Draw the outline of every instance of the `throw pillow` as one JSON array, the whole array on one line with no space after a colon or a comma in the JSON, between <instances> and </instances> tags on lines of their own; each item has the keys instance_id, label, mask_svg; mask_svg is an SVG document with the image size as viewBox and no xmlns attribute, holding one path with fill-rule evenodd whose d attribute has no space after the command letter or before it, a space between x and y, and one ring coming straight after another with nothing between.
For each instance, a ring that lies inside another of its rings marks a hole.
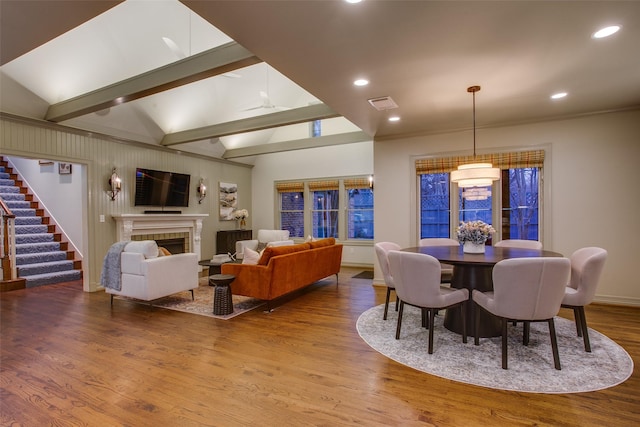
<instances>
[{"instance_id":1,"label":"throw pillow","mask_svg":"<svg viewBox=\"0 0 640 427\"><path fill-rule=\"evenodd\" d=\"M170 253L166 248L162 247L158 247L158 257L167 256L171 255L171 251Z\"/></svg>"},{"instance_id":2,"label":"throw pillow","mask_svg":"<svg viewBox=\"0 0 640 427\"><path fill-rule=\"evenodd\" d=\"M256 250L257 252L261 253L266 247L268 243L266 242L259 242L257 247Z\"/></svg>"},{"instance_id":3,"label":"throw pillow","mask_svg":"<svg viewBox=\"0 0 640 427\"><path fill-rule=\"evenodd\" d=\"M242 263L242 264L246 264L255 265L257 264L259 259L260 259L260 254L256 251L253 250L249 248L245 248L244 251L244 257Z\"/></svg>"},{"instance_id":4,"label":"throw pillow","mask_svg":"<svg viewBox=\"0 0 640 427\"><path fill-rule=\"evenodd\" d=\"M305 243L313 242L317 240L316 239L310 235L305 239Z\"/></svg>"}]
</instances>

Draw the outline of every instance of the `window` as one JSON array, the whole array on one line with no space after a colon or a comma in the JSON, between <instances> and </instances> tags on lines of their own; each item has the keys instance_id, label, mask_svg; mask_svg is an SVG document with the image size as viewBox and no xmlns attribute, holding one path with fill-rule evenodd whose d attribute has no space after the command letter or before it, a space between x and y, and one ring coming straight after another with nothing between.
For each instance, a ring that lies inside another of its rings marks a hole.
<instances>
[{"instance_id":1,"label":"window","mask_svg":"<svg viewBox=\"0 0 640 427\"><path fill-rule=\"evenodd\" d=\"M311 235L316 238L333 237L339 240L365 241L369 244L373 241L374 215L374 205L373 188L369 181L369 177L349 177L318 180L308 180L293 182L275 182L278 197L277 201L279 208L279 223L275 227L289 230L291 238L303 238Z\"/></svg>"},{"instance_id":2,"label":"window","mask_svg":"<svg viewBox=\"0 0 640 427\"><path fill-rule=\"evenodd\" d=\"M373 191L370 187L369 179L351 179L345 180L344 184L346 192L347 208L346 206L347 213L346 217L347 225L347 239L373 239L374 214L373 207Z\"/></svg>"},{"instance_id":3,"label":"window","mask_svg":"<svg viewBox=\"0 0 640 427\"><path fill-rule=\"evenodd\" d=\"M530 168L519 168L504 170L502 172L502 239L512 239L539 240L538 212L539 188L539 168L534 167Z\"/></svg>"},{"instance_id":4,"label":"window","mask_svg":"<svg viewBox=\"0 0 640 427\"><path fill-rule=\"evenodd\" d=\"M449 177L449 173L437 173L433 174L420 174L420 238L436 238L443 237L448 238L450 234L450 216Z\"/></svg>"},{"instance_id":5,"label":"window","mask_svg":"<svg viewBox=\"0 0 640 427\"><path fill-rule=\"evenodd\" d=\"M312 236L319 238L331 237L338 238L338 232L339 196L339 181L318 181L309 183L309 187L312 199L311 219L312 225Z\"/></svg>"},{"instance_id":6,"label":"window","mask_svg":"<svg viewBox=\"0 0 640 427\"><path fill-rule=\"evenodd\" d=\"M304 237L304 183L279 183L276 188L280 199L280 219L281 229L290 231L290 237Z\"/></svg>"},{"instance_id":7,"label":"window","mask_svg":"<svg viewBox=\"0 0 640 427\"><path fill-rule=\"evenodd\" d=\"M541 171L544 160L544 150L506 153L479 156L475 159L468 157L460 157L421 159L416 162L416 171L419 177L419 200L420 238L431 237L449 237L454 228L450 224L456 211L455 226L461 221L481 220L489 224L500 224L499 231L501 239L520 239L539 240L540 236L539 194ZM489 162L502 169L502 178L499 186L468 189L458 189L457 197L451 198L449 194L450 185L449 172L455 169L460 164L468 163L473 160L479 162ZM498 200L494 200L492 194L495 190L499 193ZM454 200L456 204L455 209L451 209L449 205Z\"/></svg>"}]
</instances>

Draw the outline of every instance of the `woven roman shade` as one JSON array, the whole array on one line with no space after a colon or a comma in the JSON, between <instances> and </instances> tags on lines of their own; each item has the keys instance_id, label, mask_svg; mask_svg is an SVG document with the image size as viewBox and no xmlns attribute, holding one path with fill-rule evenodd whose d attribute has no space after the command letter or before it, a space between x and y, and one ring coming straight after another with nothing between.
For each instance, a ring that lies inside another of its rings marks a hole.
<instances>
[{"instance_id":1,"label":"woven roman shade","mask_svg":"<svg viewBox=\"0 0 640 427\"><path fill-rule=\"evenodd\" d=\"M276 189L278 193L291 192L303 192L304 190L304 183L302 182L287 182L285 183L276 183Z\"/></svg>"},{"instance_id":2,"label":"woven roman shade","mask_svg":"<svg viewBox=\"0 0 640 427\"><path fill-rule=\"evenodd\" d=\"M323 181L315 181L309 182L309 191L320 191L339 190L339 180L325 180Z\"/></svg>"},{"instance_id":3,"label":"woven roman shade","mask_svg":"<svg viewBox=\"0 0 640 427\"><path fill-rule=\"evenodd\" d=\"M369 179L368 177L362 177L360 178L356 178L344 179L344 185L346 190L355 189L362 189L362 188L366 189L370 188L370 184Z\"/></svg>"},{"instance_id":4,"label":"woven roman shade","mask_svg":"<svg viewBox=\"0 0 640 427\"><path fill-rule=\"evenodd\" d=\"M472 163L492 163L493 167L504 169L535 167L542 167L544 162L544 150L527 151L478 155L474 158L473 156L464 156L437 158L417 159L415 165L417 174L448 173L457 169L458 165Z\"/></svg>"}]
</instances>

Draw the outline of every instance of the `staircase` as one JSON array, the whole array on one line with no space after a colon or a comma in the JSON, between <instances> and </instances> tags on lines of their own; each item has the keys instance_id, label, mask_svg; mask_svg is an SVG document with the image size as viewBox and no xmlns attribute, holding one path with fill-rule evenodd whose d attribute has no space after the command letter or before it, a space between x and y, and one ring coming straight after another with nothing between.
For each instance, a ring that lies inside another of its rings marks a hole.
<instances>
[{"instance_id":1,"label":"staircase","mask_svg":"<svg viewBox=\"0 0 640 427\"><path fill-rule=\"evenodd\" d=\"M75 259L75 252L68 250L68 242L64 242L61 233L56 232L56 226L52 224L30 192L8 164L4 158L0 158L0 196L15 216L16 263L18 278L26 279L26 288L52 284L80 280L82 276L81 261Z\"/></svg>"}]
</instances>

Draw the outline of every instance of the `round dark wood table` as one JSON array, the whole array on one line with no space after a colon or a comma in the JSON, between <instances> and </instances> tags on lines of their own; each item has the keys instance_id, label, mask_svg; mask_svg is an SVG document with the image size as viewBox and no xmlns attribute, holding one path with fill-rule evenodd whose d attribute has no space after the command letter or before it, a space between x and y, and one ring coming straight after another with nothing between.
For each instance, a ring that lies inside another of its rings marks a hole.
<instances>
[{"instance_id":1,"label":"round dark wood table","mask_svg":"<svg viewBox=\"0 0 640 427\"><path fill-rule=\"evenodd\" d=\"M563 257L560 253L544 250L486 246L484 254L474 254L464 253L462 247L424 246L401 249L402 251L428 254L442 262L454 266L451 287L459 289L465 288L469 289L469 300L466 306L467 335L473 335L475 330L475 313L476 307L471 298L473 288L482 292L493 291L492 274L493 266L500 261L512 258L537 257ZM490 337L501 336L501 324L498 318L481 309L480 318L479 337ZM451 331L462 334L462 322L458 308L446 311L444 326Z\"/></svg>"}]
</instances>

